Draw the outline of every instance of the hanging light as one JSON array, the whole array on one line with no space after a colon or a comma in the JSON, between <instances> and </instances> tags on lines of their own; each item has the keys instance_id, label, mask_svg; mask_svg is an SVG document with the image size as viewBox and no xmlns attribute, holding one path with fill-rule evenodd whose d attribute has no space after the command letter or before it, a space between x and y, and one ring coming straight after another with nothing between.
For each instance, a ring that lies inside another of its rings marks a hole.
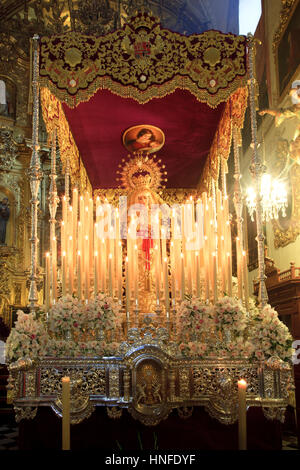
<instances>
[{"instance_id":1,"label":"hanging light","mask_svg":"<svg viewBox=\"0 0 300 470\"><path fill-rule=\"evenodd\" d=\"M261 188L260 192L262 208L262 213L263 221L268 221L272 219L278 219L280 211L283 218L286 216L286 209L288 205L288 200L287 191L284 182L279 179L272 179L271 175L264 173L261 179ZM246 194L246 202L250 215L252 221L254 221L254 212L256 209L256 195L253 187L248 187Z\"/></svg>"}]
</instances>

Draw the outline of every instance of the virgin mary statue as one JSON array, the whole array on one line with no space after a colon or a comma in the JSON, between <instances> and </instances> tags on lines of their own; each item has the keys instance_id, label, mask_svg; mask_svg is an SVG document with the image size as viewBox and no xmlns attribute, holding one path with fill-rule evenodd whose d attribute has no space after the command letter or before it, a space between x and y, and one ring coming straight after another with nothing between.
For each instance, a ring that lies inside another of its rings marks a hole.
<instances>
[{"instance_id":1,"label":"virgin mary statue","mask_svg":"<svg viewBox=\"0 0 300 470\"><path fill-rule=\"evenodd\" d=\"M138 293L138 308L140 312L147 313L157 310L157 301L160 295L160 283L156 278L155 260L160 254L161 213L160 208L164 203L160 195L162 187L161 182L167 180L163 177L166 173L160 165L160 160L156 162L156 155L152 156L143 152L137 152L129 156L129 160L123 167L122 171L120 171L122 184L126 191L127 195L127 207L128 213L127 223L128 229L127 254L131 247L137 251Z\"/></svg>"}]
</instances>

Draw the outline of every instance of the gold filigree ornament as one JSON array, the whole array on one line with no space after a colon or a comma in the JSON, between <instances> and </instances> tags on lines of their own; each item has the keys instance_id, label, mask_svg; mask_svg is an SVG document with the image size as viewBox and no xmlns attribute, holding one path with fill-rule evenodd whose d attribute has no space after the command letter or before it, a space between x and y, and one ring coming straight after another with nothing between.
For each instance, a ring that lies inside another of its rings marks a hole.
<instances>
[{"instance_id":1,"label":"gold filigree ornament","mask_svg":"<svg viewBox=\"0 0 300 470\"><path fill-rule=\"evenodd\" d=\"M160 193L165 186L162 183L167 181L166 174L167 176L167 171L165 171L165 165L161 165L161 159L157 160L157 156L141 151L139 151L128 155L128 161L122 158L122 163L118 166L123 169L116 172L120 175L117 180L124 189L129 192L137 191L145 188L155 193Z\"/></svg>"}]
</instances>

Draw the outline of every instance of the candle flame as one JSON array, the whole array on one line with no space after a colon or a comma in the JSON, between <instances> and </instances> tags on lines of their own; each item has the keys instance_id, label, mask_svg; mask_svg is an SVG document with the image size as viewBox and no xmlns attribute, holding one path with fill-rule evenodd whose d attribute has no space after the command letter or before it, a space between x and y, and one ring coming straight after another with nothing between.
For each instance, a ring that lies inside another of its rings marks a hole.
<instances>
[{"instance_id":1,"label":"candle flame","mask_svg":"<svg viewBox=\"0 0 300 470\"><path fill-rule=\"evenodd\" d=\"M72 211L72 206L69 206L69 210Z\"/></svg>"},{"instance_id":2,"label":"candle flame","mask_svg":"<svg viewBox=\"0 0 300 470\"><path fill-rule=\"evenodd\" d=\"M128 263L128 256L126 256L126 263Z\"/></svg>"},{"instance_id":3,"label":"candle flame","mask_svg":"<svg viewBox=\"0 0 300 470\"><path fill-rule=\"evenodd\" d=\"M248 384L247 383L244 379L240 379L238 382L238 385L241 387L247 387Z\"/></svg>"},{"instance_id":4,"label":"candle flame","mask_svg":"<svg viewBox=\"0 0 300 470\"><path fill-rule=\"evenodd\" d=\"M165 257L164 260L164 262L167 262L167 257Z\"/></svg>"},{"instance_id":5,"label":"candle flame","mask_svg":"<svg viewBox=\"0 0 300 470\"><path fill-rule=\"evenodd\" d=\"M78 254L80 257L81 252L80 254L80 250L78 250Z\"/></svg>"},{"instance_id":6,"label":"candle flame","mask_svg":"<svg viewBox=\"0 0 300 470\"><path fill-rule=\"evenodd\" d=\"M113 254L109 253L109 259L112 259L112 255Z\"/></svg>"},{"instance_id":7,"label":"candle flame","mask_svg":"<svg viewBox=\"0 0 300 470\"><path fill-rule=\"evenodd\" d=\"M69 240L71 241L72 240L72 236L69 236Z\"/></svg>"},{"instance_id":8,"label":"candle flame","mask_svg":"<svg viewBox=\"0 0 300 470\"><path fill-rule=\"evenodd\" d=\"M95 256L98 256L98 251L95 251Z\"/></svg>"},{"instance_id":9,"label":"candle flame","mask_svg":"<svg viewBox=\"0 0 300 470\"><path fill-rule=\"evenodd\" d=\"M181 257L183 260L184 256L183 253L181 253Z\"/></svg>"},{"instance_id":10,"label":"candle flame","mask_svg":"<svg viewBox=\"0 0 300 470\"><path fill-rule=\"evenodd\" d=\"M88 236L87 234L85 237L85 238L87 241L89 237Z\"/></svg>"},{"instance_id":11,"label":"candle flame","mask_svg":"<svg viewBox=\"0 0 300 470\"><path fill-rule=\"evenodd\" d=\"M244 257L246 254L245 250L244 249L242 253Z\"/></svg>"},{"instance_id":12,"label":"candle flame","mask_svg":"<svg viewBox=\"0 0 300 470\"><path fill-rule=\"evenodd\" d=\"M62 256L66 256L66 252L64 250L62 254L64 255Z\"/></svg>"},{"instance_id":13,"label":"candle flame","mask_svg":"<svg viewBox=\"0 0 300 470\"><path fill-rule=\"evenodd\" d=\"M50 255L50 253L48 252L46 252L46 257L49 257Z\"/></svg>"}]
</instances>

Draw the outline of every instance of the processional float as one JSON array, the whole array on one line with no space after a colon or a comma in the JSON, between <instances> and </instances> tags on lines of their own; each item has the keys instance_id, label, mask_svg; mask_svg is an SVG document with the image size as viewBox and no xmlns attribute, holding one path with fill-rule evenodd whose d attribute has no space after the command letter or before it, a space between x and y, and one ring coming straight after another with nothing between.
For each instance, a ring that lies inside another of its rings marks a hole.
<instances>
[{"instance_id":1,"label":"processional float","mask_svg":"<svg viewBox=\"0 0 300 470\"><path fill-rule=\"evenodd\" d=\"M187 37L162 29L157 19L141 11L121 29L105 36L91 37L73 33L47 38L33 37L33 131L30 173L32 218L30 291L29 298L31 314L21 314L8 342L10 365L9 394L15 408L17 420L35 417L38 407L48 405L60 416L62 411L61 378L67 375L71 378L71 423L78 423L91 414L95 406L106 406L110 416L117 417L126 409L145 424L156 425L176 407L180 414L194 406L204 406L212 416L227 424L237 420L237 380L247 380L247 405L262 407L267 417L283 419L292 383L289 363L291 338L268 303L264 281L264 242L259 191L263 166L257 151L255 57L255 41L252 36L247 37L210 31ZM123 130L123 142L132 153L119 161L119 188L114 190L92 188L90 180L94 169L87 171L69 123L76 112L96 97L101 105L101 93L107 91L125 101L131 98L142 107L154 99L158 101L184 90L206 105L207 114L221 105L221 114L203 166L200 185L179 198L176 190L170 193L166 187L166 162L156 152L169 137L157 125L138 123ZM247 260L243 230L239 151L249 90L253 154L251 167L256 185L256 213L260 293L258 307L249 299ZM51 145L51 165L49 200L50 222L50 251L45 257L45 303L42 314L37 302L37 276L38 254L37 221L38 195L42 177L38 139L39 103L42 110ZM237 222L236 257L237 261L237 281L233 283L231 227L226 177L231 138L233 142L235 184L233 200ZM56 184L57 143L65 177L65 194L59 199ZM274 327L281 339L272 343ZM29 340L19 344L20 331Z\"/></svg>"}]
</instances>

